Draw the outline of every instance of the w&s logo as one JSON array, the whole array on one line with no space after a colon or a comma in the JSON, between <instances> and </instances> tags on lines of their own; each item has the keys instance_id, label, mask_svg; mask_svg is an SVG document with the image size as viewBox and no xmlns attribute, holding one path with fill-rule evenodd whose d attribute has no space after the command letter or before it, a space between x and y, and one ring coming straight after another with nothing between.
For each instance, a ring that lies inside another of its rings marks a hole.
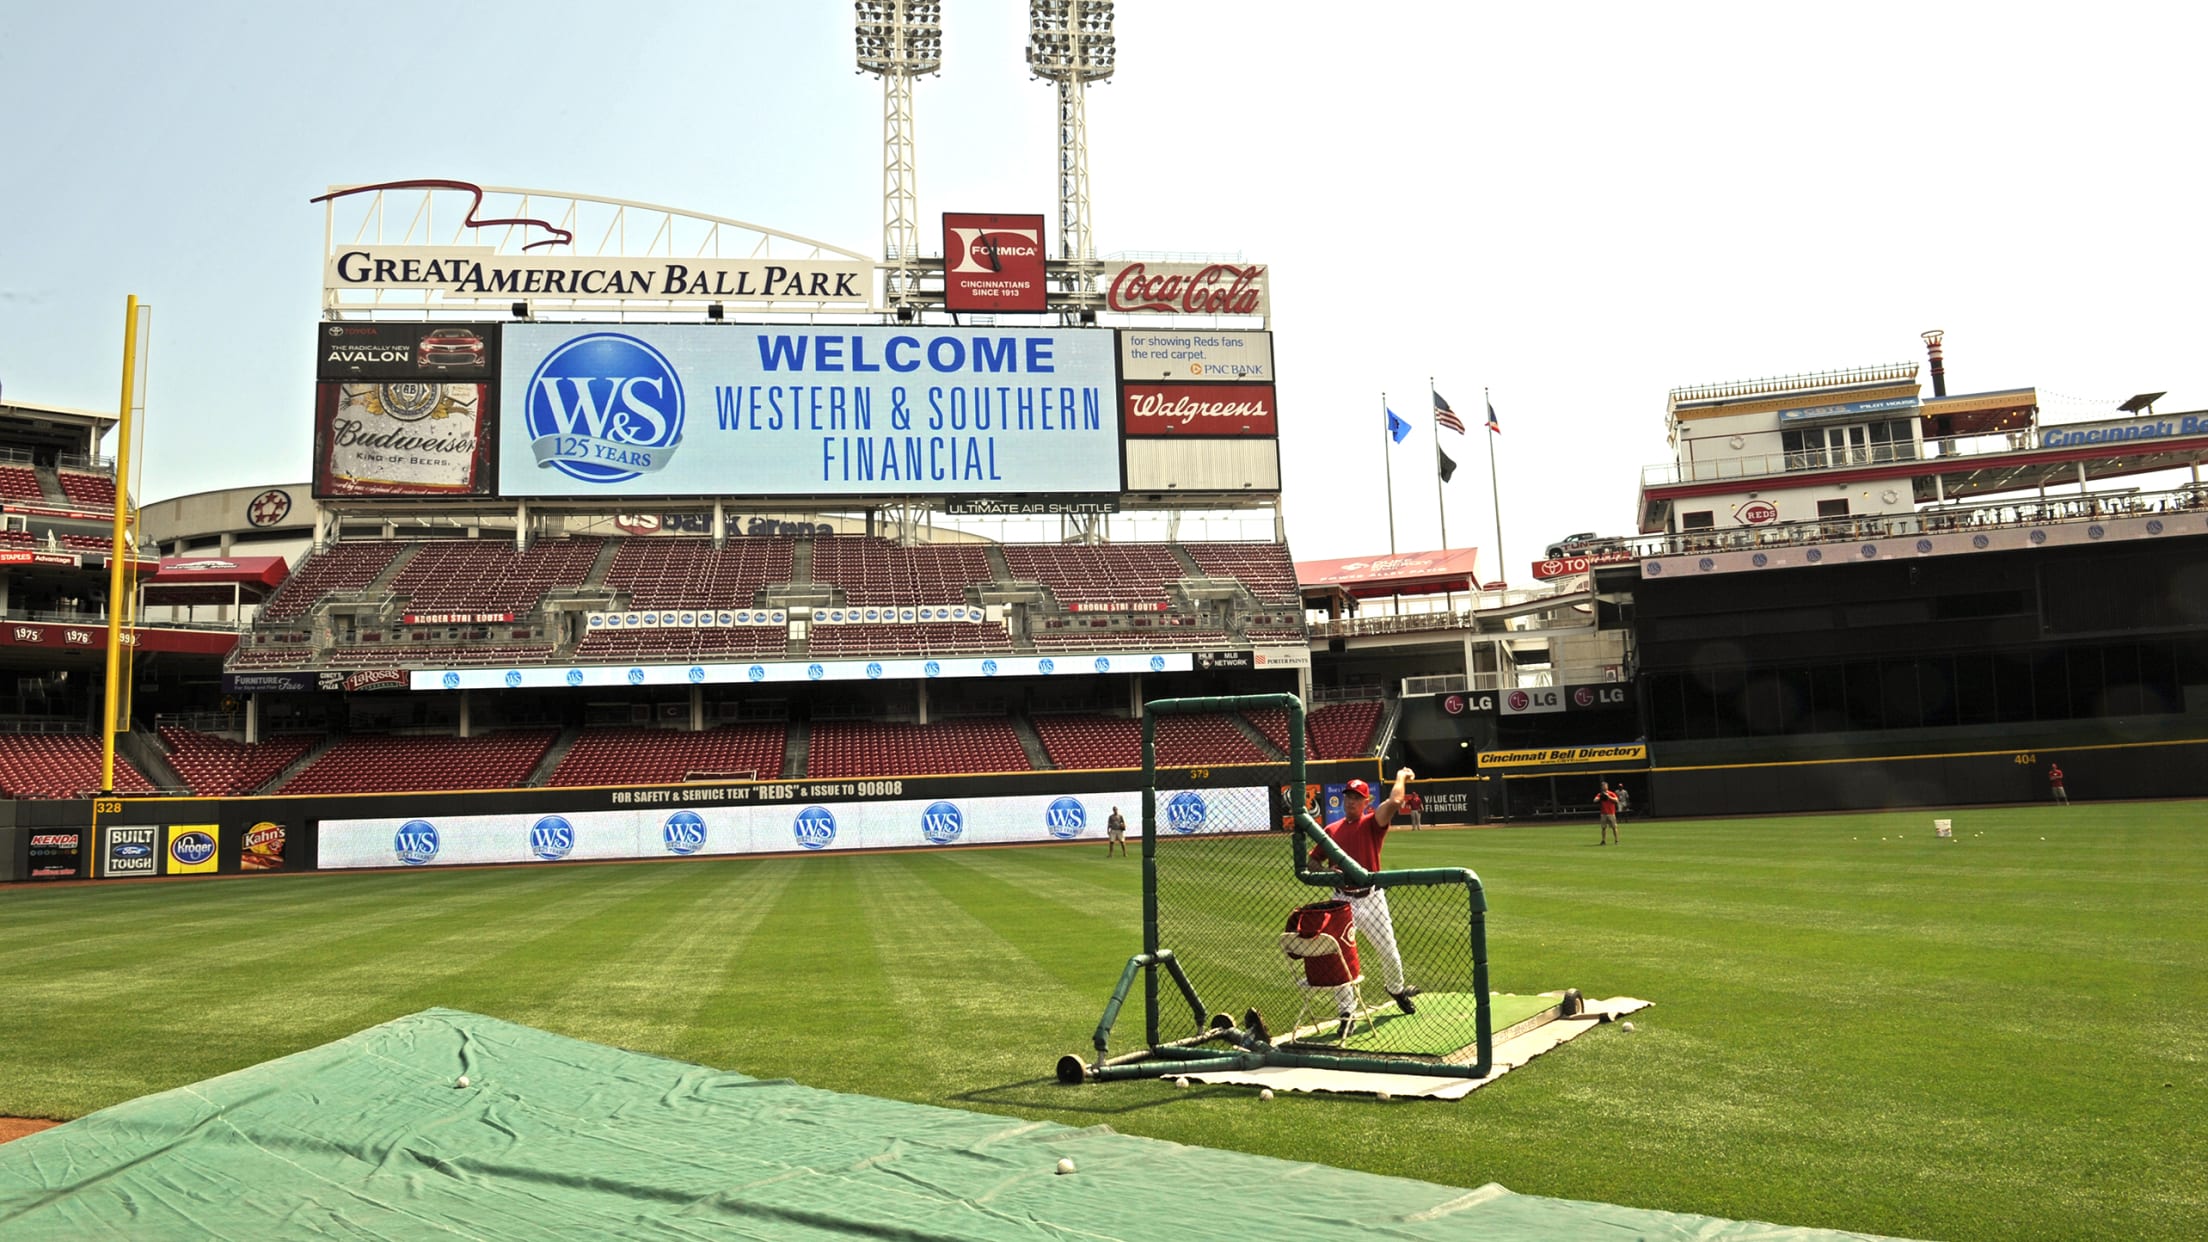
<instances>
[{"instance_id":1,"label":"w&s logo","mask_svg":"<svg viewBox=\"0 0 2208 1242\"><path fill-rule=\"evenodd\" d=\"M615 484L666 468L682 438L685 404L680 379L668 358L639 339L619 333L594 333L569 340L546 357L530 379L525 396L524 423L536 462L584 483Z\"/></svg>"},{"instance_id":2,"label":"w&s logo","mask_svg":"<svg viewBox=\"0 0 2208 1242\"><path fill-rule=\"evenodd\" d=\"M1059 797L1048 806L1045 813L1045 827L1052 837L1067 840L1077 838L1086 828L1086 809L1082 802L1072 797Z\"/></svg>"},{"instance_id":3,"label":"w&s logo","mask_svg":"<svg viewBox=\"0 0 2208 1242\"><path fill-rule=\"evenodd\" d=\"M419 866L431 862L439 852L441 843L437 830L431 822L423 819L413 819L402 824L395 834L394 851L399 860L406 865Z\"/></svg>"},{"instance_id":4,"label":"w&s logo","mask_svg":"<svg viewBox=\"0 0 2208 1242\"><path fill-rule=\"evenodd\" d=\"M800 846L809 850L817 850L825 848L833 842L837 829L835 818L827 808L817 805L810 805L799 811L793 822L793 836Z\"/></svg>"},{"instance_id":5,"label":"w&s logo","mask_svg":"<svg viewBox=\"0 0 2208 1242\"><path fill-rule=\"evenodd\" d=\"M1204 827L1207 811L1206 803L1202 795L1192 790L1186 790L1174 795L1168 802L1165 809L1166 826L1173 832L1184 835L1197 833Z\"/></svg>"},{"instance_id":6,"label":"w&s logo","mask_svg":"<svg viewBox=\"0 0 2208 1242\"><path fill-rule=\"evenodd\" d=\"M921 820L921 831L924 838L932 844L942 845L954 842L962 835L964 825L963 814L954 803L947 801L937 801L930 804L923 810Z\"/></svg>"},{"instance_id":7,"label":"w&s logo","mask_svg":"<svg viewBox=\"0 0 2208 1242\"><path fill-rule=\"evenodd\" d=\"M554 861L567 857L575 846L575 831L570 821L559 815L549 815L539 819L531 826L529 844L532 855L539 860Z\"/></svg>"}]
</instances>

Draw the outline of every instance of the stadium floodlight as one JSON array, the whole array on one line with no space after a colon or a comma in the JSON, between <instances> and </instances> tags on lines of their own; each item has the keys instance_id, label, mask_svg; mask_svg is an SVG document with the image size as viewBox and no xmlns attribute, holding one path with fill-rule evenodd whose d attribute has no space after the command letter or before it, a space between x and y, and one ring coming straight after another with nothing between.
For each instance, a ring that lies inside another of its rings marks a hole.
<instances>
[{"instance_id":1,"label":"stadium floodlight","mask_svg":"<svg viewBox=\"0 0 2208 1242\"><path fill-rule=\"evenodd\" d=\"M884 88L884 255L887 301L901 305L916 289L917 281L911 270L919 238L912 82L918 75L939 72L941 63L941 0L855 0L857 64L860 70L881 75Z\"/></svg>"},{"instance_id":2,"label":"stadium floodlight","mask_svg":"<svg viewBox=\"0 0 2208 1242\"><path fill-rule=\"evenodd\" d=\"M1065 289L1082 305L1094 296L1095 265L1086 132L1085 84L1110 78L1116 66L1116 42L1112 29L1114 0L1030 0L1031 32L1027 55L1031 73L1056 84L1058 99L1058 187L1061 257L1066 263ZM1091 315L1080 322L1094 322Z\"/></svg>"}]
</instances>

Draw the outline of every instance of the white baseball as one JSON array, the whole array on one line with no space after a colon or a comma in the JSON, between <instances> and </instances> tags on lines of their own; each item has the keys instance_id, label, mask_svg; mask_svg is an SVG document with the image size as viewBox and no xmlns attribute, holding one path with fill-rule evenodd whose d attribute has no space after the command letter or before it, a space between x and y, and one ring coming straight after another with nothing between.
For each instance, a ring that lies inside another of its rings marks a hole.
<instances>
[{"instance_id":1,"label":"white baseball","mask_svg":"<svg viewBox=\"0 0 2208 1242\"><path fill-rule=\"evenodd\" d=\"M1057 1161L1056 1170L1058 1174L1071 1174L1075 1172L1076 1168L1074 1161L1070 1158L1062 1158Z\"/></svg>"},{"instance_id":2,"label":"white baseball","mask_svg":"<svg viewBox=\"0 0 2208 1242\"><path fill-rule=\"evenodd\" d=\"M1391 1094L1385 1091L1377 1093L1377 1099L1382 1102L1389 1102L1393 1098Z\"/></svg>"},{"instance_id":3,"label":"white baseball","mask_svg":"<svg viewBox=\"0 0 2208 1242\"><path fill-rule=\"evenodd\" d=\"M1274 1092L1269 1088L1265 1088L1260 1090L1259 1099L1265 1101L1271 1101L1274 1097Z\"/></svg>"},{"instance_id":4,"label":"white baseball","mask_svg":"<svg viewBox=\"0 0 2208 1242\"><path fill-rule=\"evenodd\" d=\"M459 1088L466 1088L470 1086L470 1079L467 1075L462 1075L457 1078L456 1086Z\"/></svg>"},{"instance_id":5,"label":"white baseball","mask_svg":"<svg viewBox=\"0 0 2208 1242\"><path fill-rule=\"evenodd\" d=\"M1629 1021L1625 1021L1621 1023L1621 1028L1627 1032L1633 1032L1636 1028L1633 1022Z\"/></svg>"}]
</instances>

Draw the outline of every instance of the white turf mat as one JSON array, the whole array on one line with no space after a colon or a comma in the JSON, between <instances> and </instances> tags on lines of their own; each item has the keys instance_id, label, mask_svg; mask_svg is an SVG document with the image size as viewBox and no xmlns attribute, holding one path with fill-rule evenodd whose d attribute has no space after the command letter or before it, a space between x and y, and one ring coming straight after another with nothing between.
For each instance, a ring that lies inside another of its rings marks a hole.
<instances>
[{"instance_id":1,"label":"white turf mat","mask_svg":"<svg viewBox=\"0 0 2208 1242\"><path fill-rule=\"evenodd\" d=\"M1594 1027L1649 1007L1653 1002L1622 997L1585 1001L1582 1016L1554 1020L1495 1047L1492 1071L1483 1078L1356 1072L1314 1068L1278 1067L1184 1075L1191 1083L1247 1085L1281 1091L1348 1093L1411 1098L1458 1099Z\"/></svg>"}]
</instances>

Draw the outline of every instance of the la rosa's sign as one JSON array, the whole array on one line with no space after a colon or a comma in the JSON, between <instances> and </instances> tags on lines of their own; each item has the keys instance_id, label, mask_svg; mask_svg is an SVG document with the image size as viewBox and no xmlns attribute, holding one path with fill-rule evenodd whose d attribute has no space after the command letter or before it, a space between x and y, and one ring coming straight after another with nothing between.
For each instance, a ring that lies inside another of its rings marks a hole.
<instances>
[{"instance_id":1,"label":"la rosa's sign","mask_svg":"<svg viewBox=\"0 0 2208 1242\"><path fill-rule=\"evenodd\" d=\"M1269 268L1261 264L1208 264L1131 262L1105 268L1103 276L1107 307L1114 312L1269 316Z\"/></svg>"}]
</instances>

